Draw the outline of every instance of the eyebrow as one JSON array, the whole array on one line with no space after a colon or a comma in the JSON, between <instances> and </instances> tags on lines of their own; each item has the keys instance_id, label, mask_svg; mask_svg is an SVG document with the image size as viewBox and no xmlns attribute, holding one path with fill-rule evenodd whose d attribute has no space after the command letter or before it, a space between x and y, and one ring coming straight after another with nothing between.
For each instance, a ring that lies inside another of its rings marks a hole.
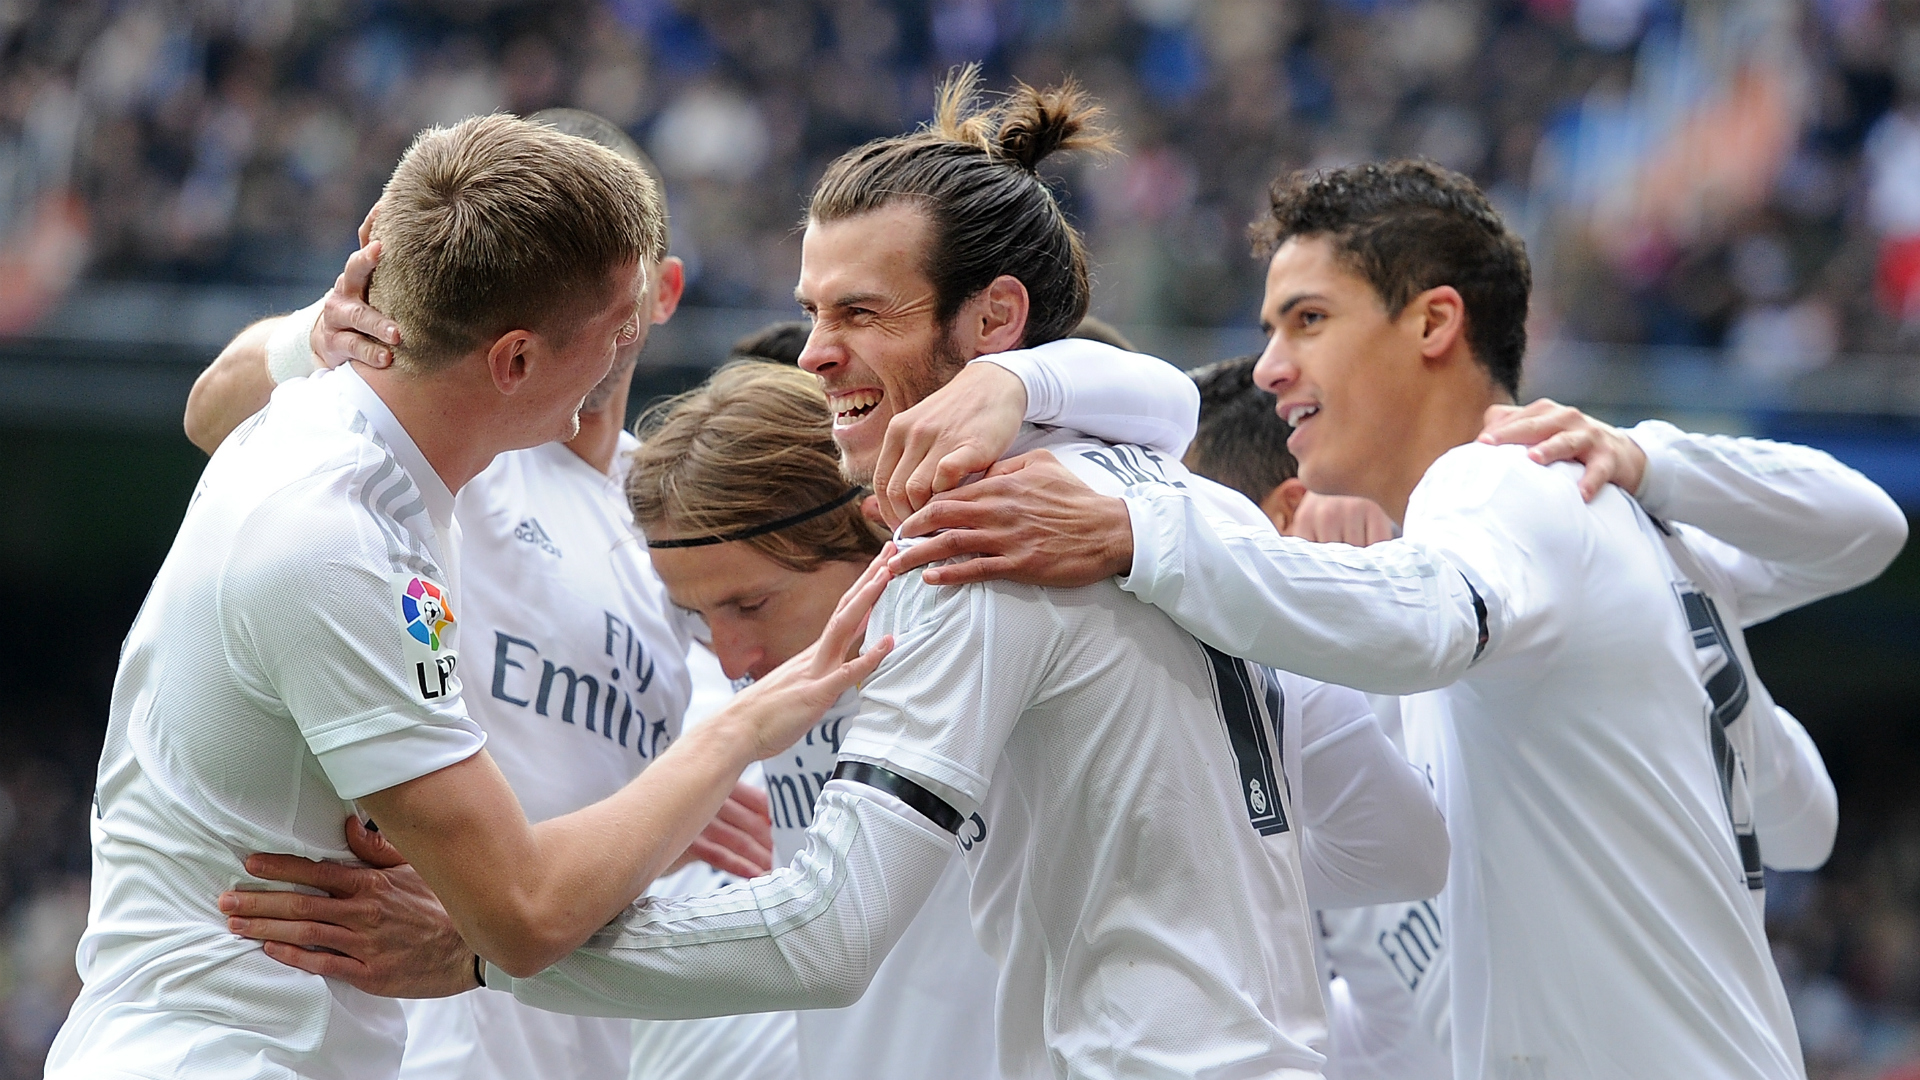
<instances>
[{"instance_id":1,"label":"eyebrow","mask_svg":"<svg viewBox=\"0 0 1920 1080\"><path fill-rule=\"evenodd\" d=\"M854 306L870 306L887 298L882 294L871 292L848 294L837 297L825 306L831 308L842 308ZM795 300L804 307L808 303L808 299L796 288L795 295Z\"/></svg>"},{"instance_id":2,"label":"eyebrow","mask_svg":"<svg viewBox=\"0 0 1920 1080\"><path fill-rule=\"evenodd\" d=\"M1279 315L1284 316L1301 303L1310 300L1324 300L1325 298L1322 294L1312 293L1300 293L1291 297L1282 304L1278 310Z\"/></svg>"}]
</instances>

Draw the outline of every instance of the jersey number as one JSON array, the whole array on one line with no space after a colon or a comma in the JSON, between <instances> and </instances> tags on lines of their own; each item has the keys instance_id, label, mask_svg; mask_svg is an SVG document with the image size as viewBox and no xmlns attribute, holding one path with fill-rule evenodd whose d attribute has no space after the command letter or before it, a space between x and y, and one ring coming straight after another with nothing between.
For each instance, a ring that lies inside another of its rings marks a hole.
<instances>
[{"instance_id":1,"label":"jersey number","mask_svg":"<svg viewBox=\"0 0 1920 1080\"><path fill-rule=\"evenodd\" d=\"M1713 599L1698 591L1682 590L1678 593L1686 615L1696 652L1707 655L1716 650L1724 661L1707 676L1704 684L1710 703L1709 738L1723 799L1729 815L1748 888L1763 889L1764 879L1759 845L1744 788L1744 767L1727 736L1727 729L1747 710L1750 694L1747 678Z\"/></svg>"},{"instance_id":2,"label":"jersey number","mask_svg":"<svg viewBox=\"0 0 1920 1080\"><path fill-rule=\"evenodd\" d=\"M1289 830L1277 781L1275 746L1280 733L1282 703L1276 683L1266 680L1264 699L1273 719L1274 730L1270 733L1260 714L1261 701L1246 664L1202 643L1213 670L1219 709L1238 768L1240 793L1252 826L1263 836Z\"/></svg>"}]
</instances>

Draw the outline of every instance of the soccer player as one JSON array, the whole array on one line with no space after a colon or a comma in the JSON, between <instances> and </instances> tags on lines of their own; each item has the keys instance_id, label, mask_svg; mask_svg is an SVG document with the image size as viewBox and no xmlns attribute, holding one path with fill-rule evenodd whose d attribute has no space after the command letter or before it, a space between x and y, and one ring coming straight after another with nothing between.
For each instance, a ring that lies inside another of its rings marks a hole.
<instances>
[{"instance_id":1,"label":"soccer player","mask_svg":"<svg viewBox=\"0 0 1920 1080\"><path fill-rule=\"evenodd\" d=\"M806 847L788 869L711 897L637 904L584 949L531 980L489 968L489 982L547 1007L667 1015L845 1004L857 996L943 874L957 839L970 867L976 934L1001 963L996 1023L1001 1071L1008 1076L1177 1074L1316 1075L1324 1023L1313 969L1299 847L1315 842L1297 823L1298 793L1286 790L1276 750L1297 731L1304 698L1325 696L1365 715L1356 694L1264 672L1200 647L1154 610L1127 600L1108 582L1067 594L1007 585L933 590L915 577L876 610L875 633L898 627L902 652L862 685L862 705L816 808ZM811 205L798 295L816 322L802 366L823 377L837 443L855 479L871 474L888 418L956 376L970 358L1064 335L1079 323L1088 295L1084 255L1034 168L1047 153L1092 142L1077 94L1021 89L996 110L968 114L965 83L947 88L935 128L851 151L830 169ZM1265 527L1255 508L1156 454L1035 430L1027 438L1055 446L1096 483L1165 483ZM1326 853L1309 864L1340 867L1330 886L1365 893L1381 870L1381 846ZM713 537L697 516L649 535L650 542Z\"/></svg>"},{"instance_id":2,"label":"soccer player","mask_svg":"<svg viewBox=\"0 0 1920 1080\"><path fill-rule=\"evenodd\" d=\"M388 371L338 370L291 383L215 452L122 654L95 800L93 902L78 961L86 984L49 1057L50 1077L393 1077L406 1031L398 1004L271 960L256 944L233 936L209 899L226 887L274 887L246 867L247 854L261 849L343 861L351 856L340 824L358 807L417 868L465 939L493 960L530 973L577 945L682 853L727 797L743 764L787 744L885 653L882 647L846 661L885 572L869 574L816 647L760 682L697 732L662 750L647 773L599 804L531 826L464 709L459 628L467 609L454 540L454 494L501 452L575 436L579 408L645 319L646 263L665 243L656 190L640 168L590 141L494 115L421 134L389 179L374 232L384 261L370 297L404 329Z\"/></svg>"},{"instance_id":3,"label":"soccer player","mask_svg":"<svg viewBox=\"0 0 1920 1080\"><path fill-rule=\"evenodd\" d=\"M1311 490L1370 497L1402 525L1404 536L1356 554L1416 545L1468 580L1485 617L1471 667L1457 683L1406 702L1440 733L1435 772L1455 844L1445 903L1454 1069L1458 1077L1800 1077L1804 1072L1791 1016L1765 940L1760 884L1774 768L1756 731L1773 709L1755 680L1737 628L1873 578L1905 543L1906 521L1882 491L1820 452L1761 441L1689 435L1664 424L1588 431L1589 471L1553 462L1571 443L1549 439L1534 450L1476 441L1492 407L1511 403L1517 388L1530 276L1523 248L1468 180L1425 163L1390 163L1285 177L1273 189L1263 321L1271 336L1255 375L1295 430L1288 443ZM946 529L895 559L895 570L975 551L989 556L927 571L942 583L1007 573L1060 586L1111 574L1217 648L1272 663L1298 657L1325 617L1302 544L1265 532L1217 528L1183 494L1141 485L1118 500L1093 492L1058 465L1031 456L1003 464L1002 475L940 497L902 528L907 536ZM1355 671L1353 685L1387 691L1379 672ZM909 453L902 467L919 475L927 466Z\"/></svg>"},{"instance_id":4,"label":"soccer player","mask_svg":"<svg viewBox=\"0 0 1920 1080\"><path fill-rule=\"evenodd\" d=\"M804 640L882 540L850 501L819 383L802 373L761 363L723 368L706 386L656 410L629 480L636 522L652 536L675 532L696 521L712 536L650 541L657 567L676 603L702 613L729 674L759 676ZM858 1003L845 1009L802 1011L797 1017L799 1076L824 1080L899 1076L968 1078L993 1075L993 1006L997 969L976 943L969 922L969 881L965 861L955 856ZM1361 887L1416 895L1434 886L1446 841L1443 822L1427 803L1423 785L1351 693L1307 693L1290 719L1282 760L1287 789L1295 794L1309 897L1352 892L1361 877L1373 879ZM816 798L836 769L838 751L859 719L860 695L849 691L808 738L765 762L779 863L789 863L803 845ZM647 1077L707 1075L691 1055L680 1054L688 1068L674 1073L636 1058L636 1070ZM1372 845L1380 849L1368 871L1346 858L1319 858ZM796 506L827 508L816 515L786 513Z\"/></svg>"}]
</instances>

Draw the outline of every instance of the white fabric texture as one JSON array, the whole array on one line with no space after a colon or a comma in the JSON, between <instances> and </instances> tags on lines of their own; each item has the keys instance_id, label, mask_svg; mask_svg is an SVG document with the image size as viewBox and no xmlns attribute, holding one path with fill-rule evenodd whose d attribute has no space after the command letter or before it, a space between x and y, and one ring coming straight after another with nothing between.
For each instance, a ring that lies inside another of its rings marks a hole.
<instances>
[{"instance_id":1,"label":"white fabric texture","mask_svg":"<svg viewBox=\"0 0 1920 1080\"><path fill-rule=\"evenodd\" d=\"M319 358L312 352L311 333L321 316L327 298L323 297L307 307L282 317L269 332L265 346L267 368L273 383L278 384L312 374L319 369Z\"/></svg>"},{"instance_id":2,"label":"white fabric texture","mask_svg":"<svg viewBox=\"0 0 1920 1080\"><path fill-rule=\"evenodd\" d=\"M1438 767L1454 847L1445 905L1455 1067L1460 1076L1631 1077L1729 1075L1790 1078L1802 1075L1797 1043L1735 834L1709 735L1712 703L1704 684L1718 670L1720 649L1697 649L1665 545L1650 521L1615 489L1584 505L1574 486L1577 466L1533 466L1521 448L1472 445L1449 451L1427 473L1409 505L1404 534L1464 571L1488 607L1487 652L1458 684L1408 700L1408 711L1430 710L1453 741ZM1284 664L1285 635L1249 632L1243 614L1250 596L1283 607L1273 580L1294 556L1283 550L1266 566L1244 574L1246 560L1200 560L1234 572L1187 576L1182 620L1209 641L1249 645L1256 659ZM1376 609L1384 624L1360 657L1389 661L1378 646L1414 630L1414 641L1432 640L1426 612ZM1187 566L1209 545L1188 538Z\"/></svg>"},{"instance_id":3,"label":"white fabric texture","mask_svg":"<svg viewBox=\"0 0 1920 1080\"><path fill-rule=\"evenodd\" d=\"M1028 394L1027 423L1070 429L1109 443L1141 445L1179 461L1198 429L1199 389L1189 376L1161 359L1085 339L1066 338L1031 348L984 355L970 362L998 365L1019 377Z\"/></svg>"},{"instance_id":4,"label":"white fabric texture","mask_svg":"<svg viewBox=\"0 0 1920 1080\"><path fill-rule=\"evenodd\" d=\"M673 614L644 547L631 532L623 488L625 462L638 441L623 433L612 475L603 474L559 442L500 455L455 497L466 600L462 613L468 710L489 736L488 749L532 822L575 811L618 792L677 737L690 694L686 624ZM630 1071L631 1022L564 1015L522 1005L506 995L470 994L401 1003L409 1023L401 1080L619 1080Z\"/></svg>"},{"instance_id":5,"label":"white fabric texture","mask_svg":"<svg viewBox=\"0 0 1920 1080\"><path fill-rule=\"evenodd\" d=\"M952 837L885 793L834 780L822 794L807 847L790 866L705 896L681 899L643 898L590 939L587 945L535 977L517 980L489 963L487 987L508 990L528 1004L580 1014L671 1019L807 1007L843 1007L858 999L882 958L925 901L952 854Z\"/></svg>"},{"instance_id":6,"label":"white fabric texture","mask_svg":"<svg viewBox=\"0 0 1920 1080\"><path fill-rule=\"evenodd\" d=\"M54 1077L377 1078L396 1074L405 1030L398 1005L277 963L227 929L213 899L227 888L285 888L247 875L242 860L257 850L350 861L342 827L354 798L446 767L479 751L485 738L462 706L458 627L462 610L452 496L375 393L350 370L289 383L218 449L203 475L171 550L128 637L116 679L93 819L92 907L77 961L86 984L48 1059Z\"/></svg>"},{"instance_id":7,"label":"white fabric texture","mask_svg":"<svg viewBox=\"0 0 1920 1080\"><path fill-rule=\"evenodd\" d=\"M1456 568L1436 550L1409 536L1361 548L1282 537L1269 525L1210 523L1210 509L1181 491L1137 483L1123 492L1133 525L1134 559L1121 587L1171 615L1183 628L1222 651L1327 682L1378 693L1405 694L1447 685L1465 673L1476 657L1479 627L1469 586Z\"/></svg>"},{"instance_id":8,"label":"white fabric texture","mask_svg":"<svg viewBox=\"0 0 1920 1080\"><path fill-rule=\"evenodd\" d=\"M1268 681L1246 665L1206 651L1164 617L1128 599L1110 583L1058 592L1001 583L938 590L911 576L894 582L874 615L869 634L895 633L900 645L863 688L863 709L840 754L881 764L939 793L967 817L958 837L971 871L974 934L1001 965L997 1026L1003 1076L1316 1076L1325 1032L1291 806L1275 760ZM924 901L952 848L920 848L918 834L874 836L871 859L843 830L877 792L833 781L794 867L698 903L732 906L700 923L642 907L617 922L622 948L604 942L515 987L516 996L563 1008L635 1011L835 1004L869 975L901 912ZM1182 484L1185 471L1139 450L1039 439L1097 484L1119 487L1110 472L1125 463ZM668 916L675 922L658 949L637 950L631 944ZM850 851L844 884L833 881L839 851Z\"/></svg>"}]
</instances>

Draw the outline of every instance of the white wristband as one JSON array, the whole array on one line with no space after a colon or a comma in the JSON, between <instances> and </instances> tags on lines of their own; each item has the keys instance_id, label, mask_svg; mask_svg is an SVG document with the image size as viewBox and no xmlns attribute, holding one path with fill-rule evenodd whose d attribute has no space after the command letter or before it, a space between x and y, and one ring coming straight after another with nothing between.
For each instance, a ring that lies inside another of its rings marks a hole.
<instances>
[{"instance_id":1,"label":"white wristband","mask_svg":"<svg viewBox=\"0 0 1920 1080\"><path fill-rule=\"evenodd\" d=\"M283 317L270 333L266 343L266 360L269 373L275 385L311 374L321 366L311 347L311 332L321 316L325 300L325 296L308 307Z\"/></svg>"}]
</instances>

